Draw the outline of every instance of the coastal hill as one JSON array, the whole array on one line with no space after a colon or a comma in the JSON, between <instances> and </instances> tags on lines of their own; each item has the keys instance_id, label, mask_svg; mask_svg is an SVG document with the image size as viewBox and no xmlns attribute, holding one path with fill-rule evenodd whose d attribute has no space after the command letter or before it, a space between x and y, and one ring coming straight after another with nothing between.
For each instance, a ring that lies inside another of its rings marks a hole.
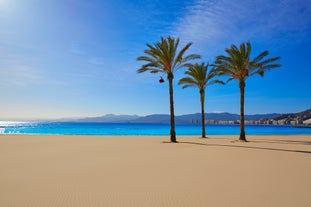
<instances>
[{"instance_id":1,"label":"coastal hill","mask_svg":"<svg viewBox=\"0 0 311 207\"><path fill-rule=\"evenodd\" d=\"M277 121L282 120L289 120L287 121L298 120L304 121L310 119L311 119L311 109L310 109L297 113L282 114L274 118L273 119Z\"/></svg>"},{"instance_id":2,"label":"coastal hill","mask_svg":"<svg viewBox=\"0 0 311 207\"><path fill-rule=\"evenodd\" d=\"M170 115L166 114L156 114L144 116L130 115L117 115L109 114L104 116L96 117L92 117L79 119L74 121L81 122L91 122L114 123L156 123L165 124L170 123ZM239 120L240 116L238 114L224 113L205 113L205 120L224 121L234 121ZM175 122L178 124L201 123L201 113L196 113L194 114L190 114L175 116ZM249 115L245 115L245 120L255 121L262 119L271 119L280 116L280 114L275 113L271 114L265 114Z\"/></svg>"},{"instance_id":3,"label":"coastal hill","mask_svg":"<svg viewBox=\"0 0 311 207\"><path fill-rule=\"evenodd\" d=\"M120 115L109 114L102 116L98 117L94 117L82 118L74 121L81 122L98 122L113 123L117 123L130 122L139 118L140 118L140 116L134 115Z\"/></svg>"}]
</instances>

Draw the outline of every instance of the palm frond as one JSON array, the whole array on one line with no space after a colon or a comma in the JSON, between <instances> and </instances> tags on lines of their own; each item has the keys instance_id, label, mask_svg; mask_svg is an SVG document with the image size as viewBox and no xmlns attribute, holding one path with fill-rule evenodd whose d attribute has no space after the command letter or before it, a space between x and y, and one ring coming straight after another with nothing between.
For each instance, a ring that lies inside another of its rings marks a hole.
<instances>
[{"instance_id":1,"label":"palm frond","mask_svg":"<svg viewBox=\"0 0 311 207\"><path fill-rule=\"evenodd\" d=\"M281 64L271 64L267 65L262 66L261 70L262 69L264 70L278 68L282 66Z\"/></svg>"},{"instance_id":2,"label":"palm frond","mask_svg":"<svg viewBox=\"0 0 311 207\"><path fill-rule=\"evenodd\" d=\"M187 67L187 64L189 64L189 61L196 59L202 58L201 57L201 56L197 54L191 54L184 57L185 52L187 51L192 44L193 43L188 43L178 54L175 60L174 59L174 63L173 65L174 69L177 69L175 70L182 68Z\"/></svg>"},{"instance_id":3,"label":"palm frond","mask_svg":"<svg viewBox=\"0 0 311 207\"><path fill-rule=\"evenodd\" d=\"M147 68L143 67L139 69L138 68L137 73L142 73L147 71L149 69Z\"/></svg>"},{"instance_id":4,"label":"palm frond","mask_svg":"<svg viewBox=\"0 0 311 207\"><path fill-rule=\"evenodd\" d=\"M196 54L193 54L189 55L185 56L187 57L182 58L182 59L181 63L186 63L191 60L200 59L201 57L201 55ZM181 64L183 65L184 65L186 64Z\"/></svg>"},{"instance_id":5,"label":"palm frond","mask_svg":"<svg viewBox=\"0 0 311 207\"><path fill-rule=\"evenodd\" d=\"M240 44L239 48L235 45L231 45L231 47L224 50L229 56L220 55L215 58L215 63L214 67L217 72L216 73L220 76L229 76L228 82L235 79L244 81L247 78L252 75L258 74L263 77L265 70L281 67L281 64L271 64L281 58L279 57L275 57L264 59L265 57L269 55L269 51L266 50L262 52L253 59L250 59L251 50L252 50L251 44L248 40L248 42Z\"/></svg>"},{"instance_id":6,"label":"palm frond","mask_svg":"<svg viewBox=\"0 0 311 207\"><path fill-rule=\"evenodd\" d=\"M197 84L196 80L193 79L189 77L185 77L179 80L178 85L183 85L182 89L183 87L183 89L189 87L196 87L197 85Z\"/></svg>"},{"instance_id":7,"label":"palm frond","mask_svg":"<svg viewBox=\"0 0 311 207\"><path fill-rule=\"evenodd\" d=\"M220 84L224 85L227 84L223 81L219 80L214 80L212 81L211 81L209 85L216 84Z\"/></svg>"},{"instance_id":8,"label":"palm frond","mask_svg":"<svg viewBox=\"0 0 311 207\"><path fill-rule=\"evenodd\" d=\"M165 73L172 73L176 70L189 64L189 61L200 57L199 55L193 54L186 56L185 55L186 52L193 43L189 43L184 47L177 53L180 41L179 38L173 38L169 36L168 38L161 37L160 41L156 43L152 44L146 44L147 48L144 51L144 56L137 57L137 61L142 61L147 62L141 68L136 71L139 73L145 72L147 71L151 73L156 73L160 72Z\"/></svg>"},{"instance_id":9,"label":"palm frond","mask_svg":"<svg viewBox=\"0 0 311 207\"><path fill-rule=\"evenodd\" d=\"M262 77L264 76L265 71L263 70L258 70L258 74Z\"/></svg>"},{"instance_id":10,"label":"palm frond","mask_svg":"<svg viewBox=\"0 0 311 207\"><path fill-rule=\"evenodd\" d=\"M191 42L189 43L183 48L181 50L176 57L175 61L177 62L175 63L181 62L184 54L189 48L192 44ZM179 42L179 39L178 40Z\"/></svg>"},{"instance_id":11,"label":"palm frond","mask_svg":"<svg viewBox=\"0 0 311 207\"><path fill-rule=\"evenodd\" d=\"M260 61L265 57L268 55L269 55L269 51L266 50L262 52L252 60L254 61L252 62L256 63Z\"/></svg>"},{"instance_id":12,"label":"palm frond","mask_svg":"<svg viewBox=\"0 0 311 207\"><path fill-rule=\"evenodd\" d=\"M141 56L139 57L135 60L139 61L143 61L152 62L157 60L153 57Z\"/></svg>"},{"instance_id":13,"label":"palm frond","mask_svg":"<svg viewBox=\"0 0 311 207\"><path fill-rule=\"evenodd\" d=\"M163 70L160 70L156 68L147 67L143 67L139 69L138 68L137 73L142 73L148 71L151 73L154 73L163 72Z\"/></svg>"},{"instance_id":14,"label":"palm frond","mask_svg":"<svg viewBox=\"0 0 311 207\"><path fill-rule=\"evenodd\" d=\"M277 57L273 57L265 60L259 63L260 65L264 65L263 66L272 62L274 62L281 59L280 58L279 56L275 56Z\"/></svg>"},{"instance_id":15,"label":"palm frond","mask_svg":"<svg viewBox=\"0 0 311 207\"><path fill-rule=\"evenodd\" d=\"M235 80L235 78L231 77L225 82L227 83L233 80Z\"/></svg>"},{"instance_id":16,"label":"palm frond","mask_svg":"<svg viewBox=\"0 0 311 207\"><path fill-rule=\"evenodd\" d=\"M182 78L179 82L179 84L184 85L183 89L184 88L196 86L197 87L201 89L199 90L204 90L206 86L211 85L217 83L221 83L221 81L216 80L212 80L217 74L216 70L212 69L208 71L209 64L207 63L201 62L203 63L189 64L188 65L188 69L185 73L186 77Z\"/></svg>"},{"instance_id":17,"label":"palm frond","mask_svg":"<svg viewBox=\"0 0 311 207\"><path fill-rule=\"evenodd\" d=\"M247 48L244 56L247 57L248 61L250 58L251 51L252 49L251 44L248 40L246 43L246 48Z\"/></svg>"}]
</instances>

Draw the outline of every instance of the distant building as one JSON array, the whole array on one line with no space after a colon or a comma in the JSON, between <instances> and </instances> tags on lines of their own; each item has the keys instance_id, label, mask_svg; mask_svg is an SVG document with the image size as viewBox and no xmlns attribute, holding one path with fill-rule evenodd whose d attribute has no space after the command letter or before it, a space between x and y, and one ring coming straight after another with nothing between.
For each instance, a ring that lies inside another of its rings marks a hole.
<instances>
[{"instance_id":1,"label":"distant building","mask_svg":"<svg viewBox=\"0 0 311 207\"><path fill-rule=\"evenodd\" d=\"M292 120L291 122L290 120L290 125L297 125L297 124L296 120Z\"/></svg>"},{"instance_id":2,"label":"distant building","mask_svg":"<svg viewBox=\"0 0 311 207\"><path fill-rule=\"evenodd\" d=\"M223 121L218 121L219 124L238 124L238 122L237 121L229 120L221 120Z\"/></svg>"},{"instance_id":3,"label":"distant building","mask_svg":"<svg viewBox=\"0 0 311 207\"><path fill-rule=\"evenodd\" d=\"M245 120L245 122L244 123L249 125L253 125L256 124L256 121L252 120Z\"/></svg>"},{"instance_id":4,"label":"distant building","mask_svg":"<svg viewBox=\"0 0 311 207\"><path fill-rule=\"evenodd\" d=\"M199 124L201 122L197 119L191 119L191 123L194 124Z\"/></svg>"},{"instance_id":5,"label":"distant building","mask_svg":"<svg viewBox=\"0 0 311 207\"><path fill-rule=\"evenodd\" d=\"M267 124L267 119L260 119L259 121L259 125L260 124L262 125Z\"/></svg>"},{"instance_id":6,"label":"distant building","mask_svg":"<svg viewBox=\"0 0 311 207\"><path fill-rule=\"evenodd\" d=\"M279 125L278 121L276 120L272 120L272 124L275 125Z\"/></svg>"},{"instance_id":7,"label":"distant building","mask_svg":"<svg viewBox=\"0 0 311 207\"><path fill-rule=\"evenodd\" d=\"M246 120L243 122L247 125L295 125L310 124L311 126L311 118L303 121L303 119L299 117L292 118L288 118L289 117L280 120L270 119L250 120ZM205 124L220 124L227 125L240 124L240 120L205 120ZM192 119L191 118L190 123L195 124L200 124L202 120L198 119Z\"/></svg>"},{"instance_id":8,"label":"distant building","mask_svg":"<svg viewBox=\"0 0 311 207\"><path fill-rule=\"evenodd\" d=\"M301 119L297 118L295 119L290 121L290 124L293 125L299 125L303 124L303 121Z\"/></svg>"},{"instance_id":9,"label":"distant building","mask_svg":"<svg viewBox=\"0 0 311 207\"><path fill-rule=\"evenodd\" d=\"M310 124L311 126L311 117L310 119L305 120L304 119L303 124L309 125Z\"/></svg>"},{"instance_id":10,"label":"distant building","mask_svg":"<svg viewBox=\"0 0 311 207\"><path fill-rule=\"evenodd\" d=\"M217 121L215 120L205 120L205 124L217 124Z\"/></svg>"},{"instance_id":11,"label":"distant building","mask_svg":"<svg viewBox=\"0 0 311 207\"><path fill-rule=\"evenodd\" d=\"M290 122L286 119L281 119L283 120L278 120L278 124L281 125L288 125L289 123Z\"/></svg>"}]
</instances>

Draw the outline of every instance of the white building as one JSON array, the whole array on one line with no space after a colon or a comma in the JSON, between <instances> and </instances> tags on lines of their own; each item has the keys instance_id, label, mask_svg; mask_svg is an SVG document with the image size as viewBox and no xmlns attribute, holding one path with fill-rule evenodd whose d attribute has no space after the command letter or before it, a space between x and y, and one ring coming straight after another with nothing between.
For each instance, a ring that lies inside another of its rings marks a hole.
<instances>
[{"instance_id":1,"label":"white building","mask_svg":"<svg viewBox=\"0 0 311 207\"><path fill-rule=\"evenodd\" d=\"M303 124L311 124L311 118L309 119L308 119L304 121L303 120Z\"/></svg>"}]
</instances>

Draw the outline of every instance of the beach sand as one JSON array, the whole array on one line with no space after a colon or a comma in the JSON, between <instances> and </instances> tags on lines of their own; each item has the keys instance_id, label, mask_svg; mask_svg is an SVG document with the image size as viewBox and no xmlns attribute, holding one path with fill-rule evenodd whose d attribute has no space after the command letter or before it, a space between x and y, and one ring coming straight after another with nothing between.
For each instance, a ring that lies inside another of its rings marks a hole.
<instances>
[{"instance_id":1,"label":"beach sand","mask_svg":"<svg viewBox=\"0 0 311 207\"><path fill-rule=\"evenodd\" d=\"M213 206L259 207L267 206L276 207L311 206L311 135L248 136L249 143L233 142L238 136L212 136L207 139L202 139L197 136L177 136L179 143L168 143L169 137L163 136L86 136L24 135L0 135L0 207L61 207L98 206L121 207L125 206L142 207L160 206L165 207L176 206L180 207Z\"/></svg>"}]
</instances>

